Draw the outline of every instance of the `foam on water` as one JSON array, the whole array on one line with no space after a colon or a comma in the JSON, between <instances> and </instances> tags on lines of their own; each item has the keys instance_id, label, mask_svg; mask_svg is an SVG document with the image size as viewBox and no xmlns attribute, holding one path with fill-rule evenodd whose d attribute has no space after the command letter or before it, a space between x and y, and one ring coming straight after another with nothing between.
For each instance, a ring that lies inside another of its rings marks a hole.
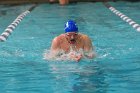
<instances>
[{"instance_id":1,"label":"foam on water","mask_svg":"<svg viewBox=\"0 0 140 93\"><path fill-rule=\"evenodd\" d=\"M88 52L83 51L83 49L79 49L78 51L75 51L71 48L69 53L64 53L66 52L62 50L58 51L57 56L54 55L51 50L46 49L44 52L43 56L44 58L43 59L51 61L57 61L55 60L60 61L74 61L71 57L71 55L77 55L75 56L86 55L95 55L95 52L92 51L87 53ZM87 57L83 56L84 59Z\"/></svg>"}]
</instances>

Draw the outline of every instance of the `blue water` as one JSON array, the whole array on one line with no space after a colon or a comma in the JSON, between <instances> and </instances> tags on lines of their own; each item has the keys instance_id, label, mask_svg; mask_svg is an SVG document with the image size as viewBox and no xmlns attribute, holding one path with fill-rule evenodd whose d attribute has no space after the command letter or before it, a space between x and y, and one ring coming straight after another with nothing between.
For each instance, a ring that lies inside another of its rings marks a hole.
<instances>
[{"instance_id":1,"label":"blue water","mask_svg":"<svg viewBox=\"0 0 140 93\"><path fill-rule=\"evenodd\" d=\"M6 42L0 42L0 89L1 93L139 93L140 89L140 38L139 39L140 33L138 32L127 23L123 21L109 10L101 3L79 3L66 6L60 6L57 4L48 5L50 4L41 4L34 10L28 15L23 20L9 37ZM64 23L69 19L76 20L79 27L79 32L86 34L91 38L92 42L96 48L97 57L93 60L83 59L78 63L73 61L57 61L53 62L49 61L43 59L43 54L45 50L50 48L52 39L59 34L63 33ZM0 33L2 33L7 26L22 12L30 7L32 5L23 5L11 7L5 7L1 5L0 8L0 26ZM122 12L127 15L135 21L140 24L139 15L140 3L119 2L115 3L111 2L109 3Z\"/></svg>"}]
</instances>

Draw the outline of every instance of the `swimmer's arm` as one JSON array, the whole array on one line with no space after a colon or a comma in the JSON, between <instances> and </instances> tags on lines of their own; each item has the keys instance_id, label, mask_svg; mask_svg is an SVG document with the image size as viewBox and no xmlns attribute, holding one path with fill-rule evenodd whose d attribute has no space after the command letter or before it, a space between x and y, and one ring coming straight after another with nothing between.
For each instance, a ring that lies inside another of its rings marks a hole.
<instances>
[{"instance_id":1,"label":"swimmer's arm","mask_svg":"<svg viewBox=\"0 0 140 93\"><path fill-rule=\"evenodd\" d=\"M86 36L84 44L84 53L85 51L84 55L85 57L90 58L91 58L91 59L95 57L95 54L93 52L94 48L90 39L88 36Z\"/></svg>"},{"instance_id":2,"label":"swimmer's arm","mask_svg":"<svg viewBox=\"0 0 140 93\"><path fill-rule=\"evenodd\" d=\"M60 46L58 45L60 45L58 40L57 37L53 39L51 47L51 51L55 57L56 56L57 56L60 49Z\"/></svg>"}]
</instances>

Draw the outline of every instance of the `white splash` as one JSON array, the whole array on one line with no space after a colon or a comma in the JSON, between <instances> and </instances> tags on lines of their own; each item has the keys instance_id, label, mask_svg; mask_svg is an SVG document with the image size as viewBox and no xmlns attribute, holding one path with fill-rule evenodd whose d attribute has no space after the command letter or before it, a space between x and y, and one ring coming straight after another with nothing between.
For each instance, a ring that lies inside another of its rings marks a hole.
<instances>
[{"instance_id":1,"label":"white splash","mask_svg":"<svg viewBox=\"0 0 140 93\"><path fill-rule=\"evenodd\" d=\"M93 51L89 53L83 51L83 49L79 49L79 51L74 51L71 49L69 53L66 53L62 50L60 50L57 54L57 56L54 55L51 51L52 50L45 50L43 55L43 59L51 61L57 61L55 60L60 61L74 61L71 57L71 55L77 55L75 56L83 55L84 58L86 58L84 55L92 55L91 54L95 55L95 53Z\"/></svg>"}]
</instances>

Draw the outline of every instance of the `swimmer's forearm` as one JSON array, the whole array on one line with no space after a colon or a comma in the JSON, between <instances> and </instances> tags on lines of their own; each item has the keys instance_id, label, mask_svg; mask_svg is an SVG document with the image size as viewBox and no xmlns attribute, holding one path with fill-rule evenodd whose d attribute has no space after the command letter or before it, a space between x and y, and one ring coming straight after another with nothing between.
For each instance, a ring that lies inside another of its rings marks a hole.
<instances>
[{"instance_id":1,"label":"swimmer's forearm","mask_svg":"<svg viewBox=\"0 0 140 93\"><path fill-rule=\"evenodd\" d=\"M52 53L54 57L61 56L62 54L60 50L51 50L51 54Z\"/></svg>"}]
</instances>

